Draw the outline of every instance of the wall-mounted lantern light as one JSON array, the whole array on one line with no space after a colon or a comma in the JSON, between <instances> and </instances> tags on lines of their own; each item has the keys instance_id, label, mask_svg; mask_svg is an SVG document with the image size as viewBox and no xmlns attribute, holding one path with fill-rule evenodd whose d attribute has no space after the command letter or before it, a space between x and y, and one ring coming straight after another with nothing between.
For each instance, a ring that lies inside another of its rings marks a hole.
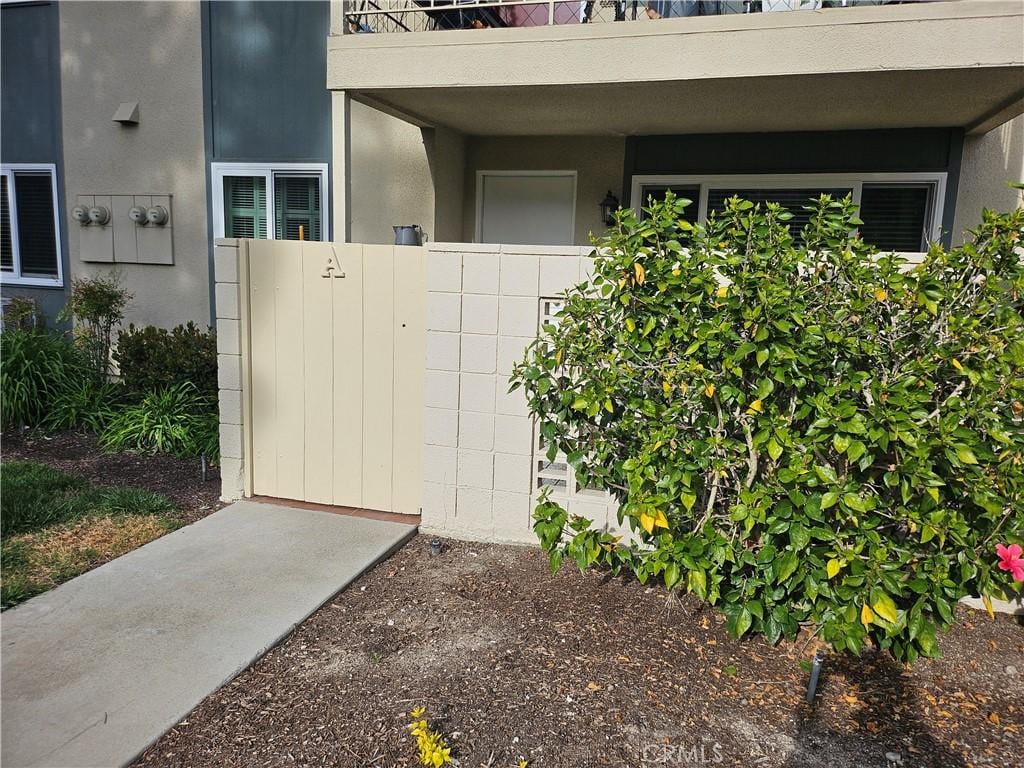
<instances>
[{"instance_id":1,"label":"wall-mounted lantern light","mask_svg":"<svg viewBox=\"0 0 1024 768\"><path fill-rule=\"evenodd\" d=\"M609 190L600 204L602 221L609 226L615 224L615 214L619 207L619 201Z\"/></svg>"}]
</instances>

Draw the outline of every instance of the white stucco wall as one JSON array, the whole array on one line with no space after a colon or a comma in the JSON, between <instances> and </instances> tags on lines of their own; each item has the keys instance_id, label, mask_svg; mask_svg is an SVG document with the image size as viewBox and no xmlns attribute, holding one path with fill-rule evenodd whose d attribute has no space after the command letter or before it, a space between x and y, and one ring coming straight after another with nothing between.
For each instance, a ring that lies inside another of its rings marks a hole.
<instances>
[{"instance_id":1,"label":"white stucco wall","mask_svg":"<svg viewBox=\"0 0 1024 768\"><path fill-rule=\"evenodd\" d=\"M1006 183L1010 181L1024 181L1024 114L984 134L965 136L953 236L954 245L964 240L964 231L975 226L980 222L982 208L987 208L999 211L1008 211L1022 205L1020 190L1010 189Z\"/></svg>"},{"instance_id":2,"label":"white stucco wall","mask_svg":"<svg viewBox=\"0 0 1024 768\"><path fill-rule=\"evenodd\" d=\"M204 140L200 3L186 2L76 2L60 4L62 125L68 236L71 278L117 271L134 298L126 313L126 322L170 327L191 320L203 325L210 323L210 297ZM69 218L78 194L171 194L174 265L83 263L79 245L80 225ZM139 125L122 126L111 119L121 102L139 102Z\"/></svg>"}]
</instances>

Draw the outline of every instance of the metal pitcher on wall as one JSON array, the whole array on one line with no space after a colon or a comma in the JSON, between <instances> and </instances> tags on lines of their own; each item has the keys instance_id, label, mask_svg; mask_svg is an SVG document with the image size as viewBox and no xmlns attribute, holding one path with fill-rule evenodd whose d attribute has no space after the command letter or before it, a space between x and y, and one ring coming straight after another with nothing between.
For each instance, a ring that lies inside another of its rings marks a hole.
<instances>
[{"instance_id":1,"label":"metal pitcher on wall","mask_svg":"<svg viewBox=\"0 0 1024 768\"><path fill-rule=\"evenodd\" d=\"M393 227L395 234L395 245L410 245L415 246L422 245L424 238L423 231L419 225L402 225Z\"/></svg>"}]
</instances>

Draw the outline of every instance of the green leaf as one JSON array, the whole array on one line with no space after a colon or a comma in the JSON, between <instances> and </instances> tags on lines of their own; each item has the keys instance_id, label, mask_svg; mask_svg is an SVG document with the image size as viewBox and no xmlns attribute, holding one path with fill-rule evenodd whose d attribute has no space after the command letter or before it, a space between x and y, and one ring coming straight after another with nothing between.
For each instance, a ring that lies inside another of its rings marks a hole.
<instances>
[{"instance_id":1,"label":"green leaf","mask_svg":"<svg viewBox=\"0 0 1024 768\"><path fill-rule=\"evenodd\" d=\"M867 508L864 500L858 494L852 493L846 493L843 497L844 505L858 512L864 512Z\"/></svg>"},{"instance_id":2,"label":"green leaf","mask_svg":"<svg viewBox=\"0 0 1024 768\"><path fill-rule=\"evenodd\" d=\"M866 447L861 441L853 441L847 450L847 457L850 462L856 462L859 458L865 454Z\"/></svg>"},{"instance_id":3,"label":"green leaf","mask_svg":"<svg viewBox=\"0 0 1024 768\"><path fill-rule=\"evenodd\" d=\"M705 572L702 569L688 571L687 577L688 589L702 599L706 599L707 595L707 581Z\"/></svg>"},{"instance_id":4,"label":"green leaf","mask_svg":"<svg viewBox=\"0 0 1024 768\"><path fill-rule=\"evenodd\" d=\"M756 352L756 361L759 367L763 366L763 365L767 360L769 356L768 350L762 348Z\"/></svg>"},{"instance_id":5,"label":"green leaf","mask_svg":"<svg viewBox=\"0 0 1024 768\"><path fill-rule=\"evenodd\" d=\"M680 569L678 564L674 562L670 562L665 568L664 573L664 579L666 587L670 589L674 587L679 581L681 577Z\"/></svg>"},{"instance_id":6,"label":"green leaf","mask_svg":"<svg viewBox=\"0 0 1024 768\"><path fill-rule=\"evenodd\" d=\"M769 455L773 460L777 460L783 453L783 449L773 437L768 442L766 447Z\"/></svg>"},{"instance_id":7,"label":"green leaf","mask_svg":"<svg viewBox=\"0 0 1024 768\"><path fill-rule=\"evenodd\" d=\"M735 627L735 637L740 638L749 630L753 623L753 617L749 610L743 608L737 617Z\"/></svg>"},{"instance_id":8,"label":"green leaf","mask_svg":"<svg viewBox=\"0 0 1024 768\"><path fill-rule=\"evenodd\" d=\"M834 435L832 440L833 446L838 453L844 453L850 444L850 440L847 436L840 434Z\"/></svg>"},{"instance_id":9,"label":"green leaf","mask_svg":"<svg viewBox=\"0 0 1024 768\"><path fill-rule=\"evenodd\" d=\"M821 500L821 509L824 510L833 506L838 502L839 494L831 491L823 494Z\"/></svg>"},{"instance_id":10,"label":"green leaf","mask_svg":"<svg viewBox=\"0 0 1024 768\"><path fill-rule=\"evenodd\" d=\"M978 461L973 451L967 446L961 444L955 446L955 451L958 458L962 463L970 465L978 464Z\"/></svg>"},{"instance_id":11,"label":"green leaf","mask_svg":"<svg viewBox=\"0 0 1024 768\"><path fill-rule=\"evenodd\" d=\"M796 570L799 564L799 559L796 552L788 551L778 562L778 571L776 581L783 582L791 576Z\"/></svg>"}]
</instances>

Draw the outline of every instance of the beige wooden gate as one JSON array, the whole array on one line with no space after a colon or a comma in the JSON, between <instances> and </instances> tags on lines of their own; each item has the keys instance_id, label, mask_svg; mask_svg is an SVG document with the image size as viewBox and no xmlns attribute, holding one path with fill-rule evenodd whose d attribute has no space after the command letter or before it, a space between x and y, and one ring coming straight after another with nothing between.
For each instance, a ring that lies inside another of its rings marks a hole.
<instances>
[{"instance_id":1,"label":"beige wooden gate","mask_svg":"<svg viewBox=\"0 0 1024 768\"><path fill-rule=\"evenodd\" d=\"M425 250L419 247L247 240L247 319L250 326L248 358L251 458L251 486L253 494L392 512L419 514L421 502L425 327Z\"/></svg>"}]
</instances>

